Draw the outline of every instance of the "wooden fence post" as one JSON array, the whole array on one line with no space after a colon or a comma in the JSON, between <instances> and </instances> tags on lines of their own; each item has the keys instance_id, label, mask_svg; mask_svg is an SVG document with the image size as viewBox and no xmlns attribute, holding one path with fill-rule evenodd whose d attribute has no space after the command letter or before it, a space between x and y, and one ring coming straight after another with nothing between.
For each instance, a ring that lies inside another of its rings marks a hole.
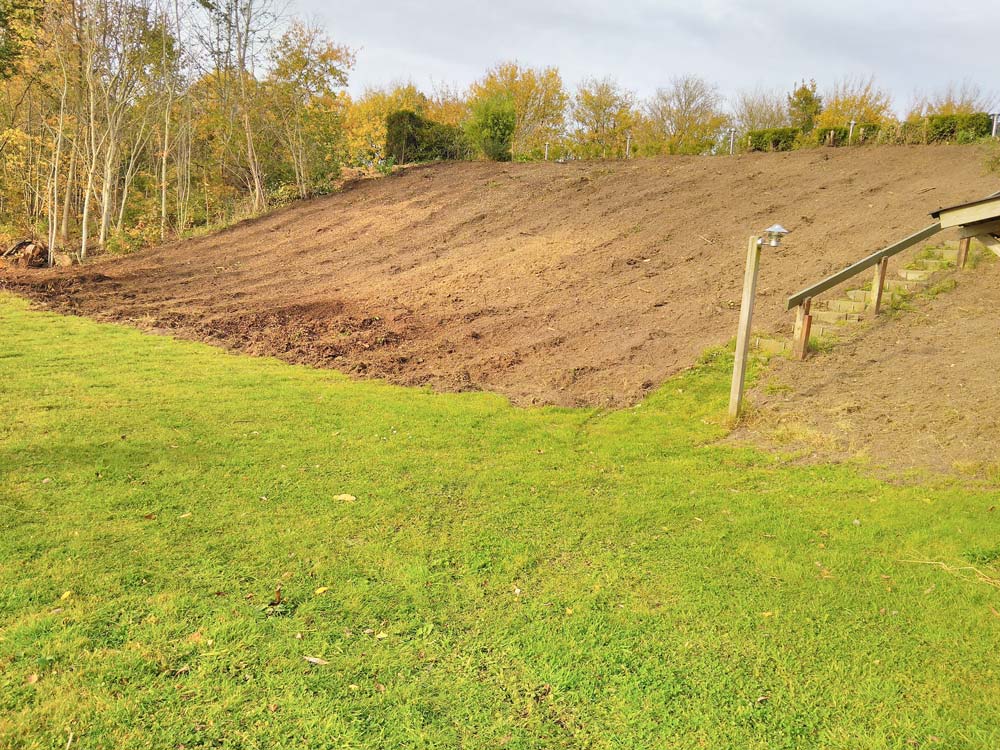
<instances>
[{"instance_id":1,"label":"wooden fence post","mask_svg":"<svg viewBox=\"0 0 1000 750\"><path fill-rule=\"evenodd\" d=\"M747 359L751 333L753 311L761 251L761 242L759 237L753 235L749 240L739 323L736 344L729 410L730 417L734 419L738 418L741 408L745 383Z\"/></svg>"},{"instance_id":2,"label":"wooden fence post","mask_svg":"<svg viewBox=\"0 0 1000 750\"><path fill-rule=\"evenodd\" d=\"M872 306L872 314L876 316L879 314L882 301L886 275L888 262L888 258L884 257L877 265L872 284L871 296Z\"/></svg>"},{"instance_id":3,"label":"wooden fence post","mask_svg":"<svg viewBox=\"0 0 1000 750\"><path fill-rule=\"evenodd\" d=\"M968 258L970 243L970 237L964 237L959 240L958 254L956 264L959 269L964 269Z\"/></svg>"},{"instance_id":4,"label":"wooden fence post","mask_svg":"<svg viewBox=\"0 0 1000 750\"><path fill-rule=\"evenodd\" d=\"M796 320L793 345L793 356L799 360L804 360L808 352L808 346L811 330L811 325L812 317L810 313L811 305L811 298L806 298L797 308Z\"/></svg>"}]
</instances>

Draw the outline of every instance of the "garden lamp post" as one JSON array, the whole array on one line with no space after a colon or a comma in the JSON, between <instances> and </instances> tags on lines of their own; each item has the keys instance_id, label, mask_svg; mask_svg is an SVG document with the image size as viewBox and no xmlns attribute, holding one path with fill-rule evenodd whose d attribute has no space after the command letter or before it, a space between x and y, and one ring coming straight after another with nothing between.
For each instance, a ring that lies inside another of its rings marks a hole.
<instances>
[{"instance_id":1,"label":"garden lamp post","mask_svg":"<svg viewBox=\"0 0 1000 750\"><path fill-rule=\"evenodd\" d=\"M729 154L732 155L734 154L736 128L729 128Z\"/></svg>"},{"instance_id":2,"label":"garden lamp post","mask_svg":"<svg viewBox=\"0 0 1000 750\"><path fill-rule=\"evenodd\" d=\"M745 383L747 358L750 340L755 294L762 248L766 246L776 248L780 246L782 238L789 232L779 224L775 224L764 231L763 236L752 236L749 240L738 331L737 336L729 409L730 418L737 419L740 413Z\"/></svg>"},{"instance_id":3,"label":"garden lamp post","mask_svg":"<svg viewBox=\"0 0 1000 750\"><path fill-rule=\"evenodd\" d=\"M853 118L849 123L849 134L848 145L852 145L853 138L853 134L855 127L857 123Z\"/></svg>"}]
</instances>

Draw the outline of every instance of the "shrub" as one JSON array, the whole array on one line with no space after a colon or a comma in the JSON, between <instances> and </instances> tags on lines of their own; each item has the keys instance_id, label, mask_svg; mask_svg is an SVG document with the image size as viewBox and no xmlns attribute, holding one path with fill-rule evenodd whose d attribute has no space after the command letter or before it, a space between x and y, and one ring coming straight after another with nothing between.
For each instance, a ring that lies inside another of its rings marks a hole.
<instances>
[{"instance_id":1,"label":"shrub","mask_svg":"<svg viewBox=\"0 0 1000 750\"><path fill-rule=\"evenodd\" d=\"M512 98L506 95L500 94L475 101L472 105L471 117L465 128L469 138L482 152L488 158L495 161L512 161L512 141L516 123L516 112Z\"/></svg>"},{"instance_id":2,"label":"shrub","mask_svg":"<svg viewBox=\"0 0 1000 750\"><path fill-rule=\"evenodd\" d=\"M815 130L817 141L820 145L839 146L847 144L850 133L849 127L843 126L838 126L834 127L822 127Z\"/></svg>"},{"instance_id":3,"label":"shrub","mask_svg":"<svg viewBox=\"0 0 1000 750\"><path fill-rule=\"evenodd\" d=\"M431 121L410 110L400 110L390 114L386 119L386 154L396 163L401 163L467 158L469 152L468 142L460 128Z\"/></svg>"},{"instance_id":4,"label":"shrub","mask_svg":"<svg viewBox=\"0 0 1000 750\"><path fill-rule=\"evenodd\" d=\"M991 135L992 119L988 113L938 115L931 115L927 119L928 142L944 142L948 141L969 142Z\"/></svg>"},{"instance_id":5,"label":"shrub","mask_svg":"<svg viewBox=\"0 0 1000 750\"><path fill-rule=\"evenodd\" d=\"M789 127L785 128L773 128L749 131L748 136L748 150L753 151L788 151L792 150L801 131L799 128Z\"/></svg>"}]
</instances>

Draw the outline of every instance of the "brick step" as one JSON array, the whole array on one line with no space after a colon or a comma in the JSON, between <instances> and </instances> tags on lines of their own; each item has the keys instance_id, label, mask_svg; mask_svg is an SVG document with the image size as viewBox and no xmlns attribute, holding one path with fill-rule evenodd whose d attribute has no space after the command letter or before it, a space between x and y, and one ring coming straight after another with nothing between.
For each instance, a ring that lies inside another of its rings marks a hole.
<instances>
[{"instance_id":1,"label":"brick step","mask_svg":"<svg viewBox=\"0 0 1000 750\"><path fill-rule=\"evenodd\" d=\"M842 312L834 310L819 310L811 313L813 321L825 324L856 322L862 320L862 315L858 313Z\"/></svg>"},{"instance_id":2,"label":"brick step","mask_svg":"<svg viewBox=\"0 0 1000 750\"><path fill-rule=\"evenodd\" d=\"M895 292L899 291L911 293L926 288L929 284L925 281L909 281L901 279L887 279L885 285L887 289Z\"/></svg>"},{"instance_id":3,"label":"brick step","mask_svg":"<svg viewBox=\"0 0 1000 750\"><path fill-rule=\"evenodd\" d=\"M754 340L753 344L755 349L768 353L775 354L780 354L786 352L791 351L791 342L762 336L758 336Z\"/></svg>"},{"instance_id":4,"label":"brick step","mask_svg":"<svg viewBox=\"0 0 1000 750\"><path fill-rule=\"evenodd\" d=\"M906 281L929 281L933 275L934 271L922 269L901 269L896 272L900 278Z\"/></svg>"},{"instance_id":5,"label":"brick step","mask_svg":"<svg viewBox=\"0 0 1000 750\"><path fill-rule=\"evenodd\" d=\"M915 260L912 264L914 268L931 271L940 271L954 267L954 263L943 259L926 258Z\"/></svg>"},{"instance_id":6,"label":"brick step","mask_svg":"<svg viewBox=\"0 0 1000 750\"><path fill-rule=\"evenodd\" d=\"M856 301L849 299L835 299L826 301L826 309L833 311L845 313L863 313L868 305L866 301Z\"/></svg>"},{"instance_id":7,"label":"brick step","mask_svg":"<svg viewBox=\"0 0 1000 750\"><path fill-rule=\"evenodd\" d=\"M832 325L827 325L812 323L810 330L810 337L816 337L835 336L844 331L844 328Z\"/></svg>"}]
</instances>

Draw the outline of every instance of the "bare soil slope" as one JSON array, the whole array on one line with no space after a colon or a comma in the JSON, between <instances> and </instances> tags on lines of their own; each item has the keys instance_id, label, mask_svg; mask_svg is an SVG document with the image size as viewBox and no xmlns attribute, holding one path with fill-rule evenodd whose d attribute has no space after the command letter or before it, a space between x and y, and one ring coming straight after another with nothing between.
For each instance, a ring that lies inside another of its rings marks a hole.
<instances>
[{"instance_id":1,"label":"bare soil slope","mask_svg":"<svg viewBox=\"0 0 1000 750\"><path fill-rule=\"evenodd\" d=\"M957 288L932 298L914 298L912 308L896 316L878 319L849 341L804 362L776 360L750 398L759 411L753 425L740 436L772 443L777 435L790 438L792 447L806 447L822 458L861 456L880 468L956 471L1000 479L1000 262L988 254L980 266L957 275Z\"/></svg>"},{"instance_id":2,"label":"bare soil slope","mask_svg":"<svg viewBox=\"0 0 1000 750\"><path fill-rule=\"evenodd\" d=\"M730 158L684 157L618 162L517 164L461 163L411 169L391 178L359 182L337 195L301 204L214 235L167 245L132 256L59 271L1 271L0 283L60 310L125 322L246 351L409 384L426 384L445 389L491 389L522 403L623 405L635 401L667 376L691 364L702 351L734 336L747 235L778 221L793 231L784 249L768 253L762 270L758 317L761 329L790 327L784 296L861 256L928 223L929 210L997 190L997 179L984 176L982 153L975 147L889 147L868 149L820 150Z\"/></svg>"}]
</instances>

